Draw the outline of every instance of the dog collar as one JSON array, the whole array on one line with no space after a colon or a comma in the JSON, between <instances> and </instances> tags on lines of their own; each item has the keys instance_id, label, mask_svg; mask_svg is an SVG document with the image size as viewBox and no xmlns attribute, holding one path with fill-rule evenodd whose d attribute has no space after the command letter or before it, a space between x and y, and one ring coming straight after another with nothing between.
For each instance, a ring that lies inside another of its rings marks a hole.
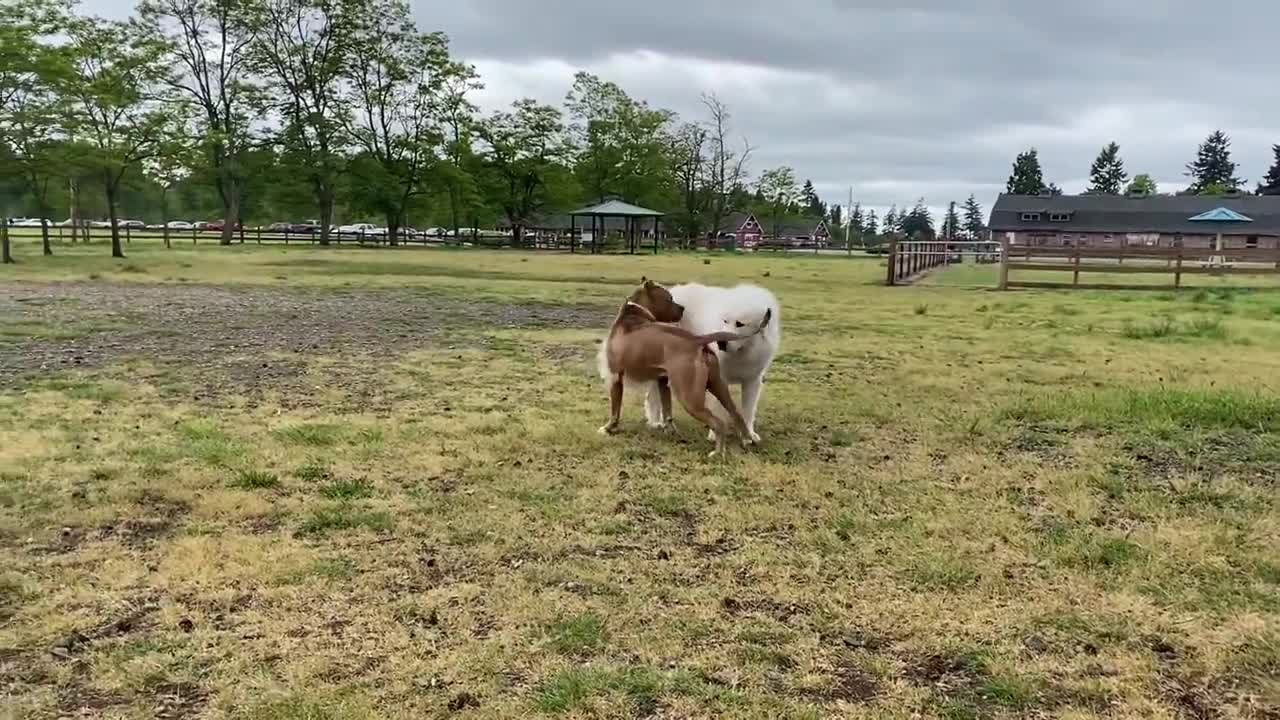
<instances>
[{"instance_id":1,"label":"dog collar","mask_svg":"<svg viewBox=\"0 0 1280 720\"><path fill-rule=\"evenodd\" d=\"M657 322L656 316L647 308L637 303L629 300L626 304L634 307L639 309L644 312L649 319L655 322Z\"/></svg>"}]
</instances>

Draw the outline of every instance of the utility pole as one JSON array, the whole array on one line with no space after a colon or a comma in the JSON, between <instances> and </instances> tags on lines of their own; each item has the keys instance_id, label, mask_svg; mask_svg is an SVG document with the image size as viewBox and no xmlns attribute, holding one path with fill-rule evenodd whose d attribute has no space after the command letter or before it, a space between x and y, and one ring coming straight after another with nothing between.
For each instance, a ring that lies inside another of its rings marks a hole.
<instances>
[{"instance_id":1,"label":"utility pole","mask_svg":"<svg viewBox=\"0 0 1280 720\"><path fill-rule=\"evenodd\" d=\"M845 212L845 234L847 255L851 257L852 253L851 236L853 205L853 189L851 185L849 188L849 197Z\"/></svg>"}]
</instances>

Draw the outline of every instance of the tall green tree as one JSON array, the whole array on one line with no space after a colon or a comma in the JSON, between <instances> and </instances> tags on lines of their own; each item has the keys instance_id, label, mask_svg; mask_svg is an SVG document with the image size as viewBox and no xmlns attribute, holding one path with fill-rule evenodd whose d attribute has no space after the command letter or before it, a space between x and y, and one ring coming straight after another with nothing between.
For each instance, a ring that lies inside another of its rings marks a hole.
<instances>
[{"instance_id":1,"label":"tall green tree","mask_svg":"<svg viewBox=\"0 0 1280 720\"><path fill-rule=\"evenodd\" d=\"M309 184L320 217L320 245L329 245L344 148L349 140L346 130L350 125L351 108L342 89L363 4L357 0L249 0L256 34L250 51L256 68L266 79L271 105L283 121L277 140L285 149L283 156Z\"/></svg>"},{"instance_id":2,"label":"tall green tree","mask_svg":"<svg viewBox=\"0 0 1280 720\"><path fill-rule=\"evenodd\" d=\"M441 115L445 130L445 162L438 167L438 180L446 189L449 206L449 224L456 237L464 216L472 215L472 209L480 203L480 192L475 171L480 166L473 145L478 109L470 97L484 87L474 67L459 63L443 80Z\"/></svg>"},{"instance_id":3,"label":"tall green tree","mask_svg":"<svg viewBox=\"0 0 1280 720\"><path fill-rule=\"evenodd\" d=\"M961 234L961 224L956 202L952 200L949 204L943 223L942 238L949 240L955 240L959 238Z\"/></svg>"},{"instance_id":4,"label":"tall green tree","mask_svg":"<svg viewBox=\"0 0 1280 720\"><path fill-rule=\"evenodd\" d=\"M21 178L28 194L34 201L38 217L45 221L40 225L43 255L52 255L48 221L52 220L50 197L51 185L63 171L67 159L66 146L62 141L66 134L62 121L65 114L64 102L56 91L56 83L65 68L60 50L40 40L61 31L67 20L67 6L56 2L39 3L24 1L0 5L0 103L0 144L6 145L11 155L8 164Z\"/></svg>"},{"instance_id":5,"label":"tall green tree","mask_svg":"<svg viewBox=\"0 0 1280 720\"><path fill-rule=\"evenodd\" d=\"M1126 194L1137 196L1152 196L1158 193L1158 188L1157 184L1149 174L1143 173L1135 176L1125 190Z\"/></svg>"},{"instance_id":6,"label":"tall green tree","mask_svg":"<svg viewBox=\"0 0 1280 720\"><path fill-rule=\"evenodd\" d=\"M879 221L875 210L871 209L866 213L862 228L863 232L863 241L865 245L868 239L874 239L880 234Z\"/></svg>"},{"instance_id":7,"label":"tall green tree","mask_svg":"<svg viewBox=\"0 0 1280 720\"><path fill-rule=\"evenodd\" d=\"M839 228L843 226L843 210L841 204L833 204L829 210L826 218L833 233Z\"/></svg>"},{"instance_id":8,"label":"tall green tree","mask_svg":"<svg viewBox=\"0 0 1280 720\"><path fill-rule=\"evenodd\" d=\"M802 187L800 200L803 207L803 212L807 215L817 217L824 217L825 213L825 208L817 193L811 180L806 179Z\"/></svg>"},{"instance_id":9,"label":"tall green tree","mask_svg":"<svg viewBox=\"0 0 1280 720\"><path fill-rule=\"evenodd\" d=\"M857 240L861 241L865 234L865 224L866 218L861 208L860 201L853 206L849 214L848 221L851 238Z\"/></svg>"},{"instance_id":10,"label":"tall green tree","mask_svg":"<svg viewBox=\"0 0 1280 720\"><path fill-rule=\"evenodd\" d=\"M667 110L651 108L647 103L633 99L618 86L585 72L579 72L565 101L578 154L576 172L583 187L593 200L602 200L611 195L619 195L631 202L662 206L671 187L670 127L675 115Z\"/></svg>"},{"instance_id":11,"label":"tall green tree","mask_svg":"<svg viewBox=\"0 0 1280 720\"><path fill-rule=\"evenodd\" d=\"M1186 174L1192 181L1188 190L1196 194L1206 194L1209 190L1231 192L1238 191L1245 181L1235 175L1236 163L1231 160L1230 149L1231 139L1220 129L1210 134L1198 149L1196 159L1186 166Z\"/></svg>"},{"instance_id":12,"label":"tall green tree","mask_svg":"<svg viewBox=\"0 0 1280 720\"><path fill-rule=\"evenodd\" d=\"M1117 195L1122 193L1128 180L1128 176L1125 170L1123 162L1119 155L1119 144L1112 142L1103 148L1091 166L1090 175L1090 184L1088 191L1092 193Z\"/></svg>"},{"instance_id":13,"label":"tall green tree","mask_svg":"<svg viewBox=\"0 0 1280 720\"><path fill-rule=\"evenodd\" d=\"M1280 195L1280 144L1275 144L1272 149L1274 157L1273 163L1258 185L1257 193L1260 195Z\"/></svg>"},{"instance_id":14,"label":"tall green tree","mask_svg":"<svg viewBox=\"0 0 1280 720\"><path fill-rule=\"evenodd\" d=\"M255 36L254 15L247 0L142 0L137 7L141 23L162 40L166 57L177 70L167 80L182 98L196 107L192 124L222 206L223 228L220 243L229 246L241 219L246 177L244 158L255 142L253 126L261 100L256 80L251 72L250 59L251 44Z\"/></svg>"},{"instance_id":15,"label":"tall green tree","mask_svg":"<svg viewBox=\"0 0 1280 720\"><path fill-rule=\"evenodd\" d=\"M895 203L885 214L881 222L883 234L889 235L897 232L899 225L899 218L897 209Z\"/></svg>"},{"instance_id":16,"label":"tall green tree","mask_svg":"<svg viewBox=\"0 0 1280 720\"><path fill-rule=\"evenodd\" d=\"M175 131L173 110L164 106L162 91L168 73L163 46L131 24L86 16L74 16L63 29L67 41L61 46L64 68L58 75L57 90L66 99L68 132L90 150L82 160L99 178L104 192L112 242L112 257L123 258L118 213L123 182L128 174L156 155Z\"/></svg>"},{"instance_id":17,"label":"tall green tree","mask_svg":"<svg viewBox=\"0 0 1280 720\"><path fill-rule=\"evenodd\" d=\"M912 209L900 215L900 230L905 237L925 240L934 238L936 234L933 218L931 213L921 197Z\"/></svg>"},{"instance_id":18,"label":"tall green tree","mask_svg":"<svg viewBox=\"0 0 1280 720\"><path fill-rule=\"evenodd\" d=\"M479 135L485 148L482 155L488 167L493 193L512 226L514 242L519 246L523 241L525 227L547 205L558 200L563 201L568 193L569 170L567 166L572 150L561 113L557 107L538 103L530 98L513 103L511 110L496 112L478 125Z\"/></svg>"},{"instance_id":19,"label":"tall green tree","mask_svg":"<svg viewBox=\"0 0 1280 720\"><path fill-rule=\"evenodd\" d=\"M452 60L444 34L419 32L404 0L367 0L369 5L355 20L344 92L346 104L351 108L346 133L361 151L363 181L357 185L364 205L380 213L385 220L389 244L397 245L410 203L424 191L424 184L444 143L442 116L444 87L451 77L467 74L467 67Z\"/></svg>"},{"instance_id":20,"label":"tall green tree","mask_svg":"<svg viewBox=\"0 0 1280 720\"><path fill-rule=\"evenodd\" d=\"M1006 193L1017 195L1037 195L1048 190L1048 186L1044 182L1042 169L1038 156L1038 151L1033 147L1017 156L1013 165L1012 171L1006 186Z\"/></svg>"},{"instance_id":21,"label":"tall green tree","mask_svg":"<svg viewBox=\"0 0 1280 720\"><path fill-rule=\"evenodd\" d=\"M964 220L963 227L965 236L968 240L977 241L981 239L985 228L983 209L972 193L964 204Z\"/></svg>"},{"instance_id":22,"label":"tall green tree","mask_svg":"<svg viewBox=\"0 0 1280 720\"><path fill-rule=\"evenodd\" d=\"M793 168L782 166L764 171L757 182L757 187L761 196L766 199L768 206L773 238L777 240L782 220L799 195Z\"/></svg>"},{"instance_id":23,"label":"tall green tree","mask_svg":"<svg viewBox=\"0 0 1280 720\"><path fill-rule=\"evenodd\" d=\"M703 220L711 204L711 194L705 182L708 171L708 131L702 124L687 122L680 125L672 137L671 157L673 174L680 196L680 211L675 223L680 226L684 238L691 239L701 237L704 231ZM713 232L720 228L714 225L707 228Z\"/></svg>"}]
</instances>

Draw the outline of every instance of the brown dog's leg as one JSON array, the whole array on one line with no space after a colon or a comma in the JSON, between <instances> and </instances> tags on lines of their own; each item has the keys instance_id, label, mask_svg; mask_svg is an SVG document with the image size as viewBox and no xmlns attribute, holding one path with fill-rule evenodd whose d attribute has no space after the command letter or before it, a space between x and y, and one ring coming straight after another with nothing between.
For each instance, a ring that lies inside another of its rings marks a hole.
<instances>
[{"instance_id":1,"label":"brown dog's leg","mask_svg":"<svg viewBox=\"0 0 1280 720\"><path fill-rule=\"evenodd\" d=\"M676 396L689 414L704 423L715 433L716 448L710 455L722 454L725 448L726 429L723 422L706 406L707 371L706 365L694 365L679 377L671 376L671 386Z\"/></svg>"},{"instance_id":2,"label":"brown dog's leg","mask_svg":"<svg viewBox=\"0 0 1280 720\"><path fill-rule=\"evenodd\" d=\"M623 382L621 374L616 374L613 382L610 387L610 418L608 422L597 431L601 434L613 434L617 432L620 424L620 417L622 405L623 393Z\"/></svg>"},{"instance_id":3,"label":"brown dog's leg","mask_svg":"<svg viewBox=\"0 0 1280 720\"><path fill-rule=\"evenodd\" d=\"M664 377L658 380L658 389L662 412L662 422L664 427L670 427L673 423L672 397L670 385L668 378Z\"/></svg>"},{"instance_id":4,"label":"brown dog's leg","mask_svg":"<svg viewBox=\"0 0 1280 720\"><path fill-rule=\"evenodd\" d=\"M708 389L727 411L731 419L731 426L736 429L739 436L740 444L745 448L750 440L750 433L745 421L731 395L729 388L720 376L718 369L713 367L708 382Z\"/></svg>"}]
</instances>

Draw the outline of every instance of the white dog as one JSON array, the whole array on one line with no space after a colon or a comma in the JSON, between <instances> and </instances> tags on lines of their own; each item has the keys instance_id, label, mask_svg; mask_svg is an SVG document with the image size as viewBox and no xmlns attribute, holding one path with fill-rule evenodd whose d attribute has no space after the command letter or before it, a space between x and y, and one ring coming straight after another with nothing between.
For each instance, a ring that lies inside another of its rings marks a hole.
<instances>
[{"instance_id":1,"label":"white dog","mask_svg":"<svg viewBox=\"0 0 1280 720\"><path fill-rule=\"evenodd\" d=\"M722 331L739 332L756 328L763 322L767 311L772 311L769 322L763 331L746 340L721 343L716 349L723 379L728 385L741 385L740 410L745 421L752 441L760 442L754 424L763 387L764 376L778 351L781 339L781 314L778 302L772 293L758 285L742 284L730 288L685 284L669 288L673 299L686 308L679 326L693 333L704 334ZM663 427L672 421L664 416L656 383L649 383L646 399L646 416L650 427ZM727 417L727 412L710 397L707 405L720 417Z\"/></svg>"}]
</instances>

